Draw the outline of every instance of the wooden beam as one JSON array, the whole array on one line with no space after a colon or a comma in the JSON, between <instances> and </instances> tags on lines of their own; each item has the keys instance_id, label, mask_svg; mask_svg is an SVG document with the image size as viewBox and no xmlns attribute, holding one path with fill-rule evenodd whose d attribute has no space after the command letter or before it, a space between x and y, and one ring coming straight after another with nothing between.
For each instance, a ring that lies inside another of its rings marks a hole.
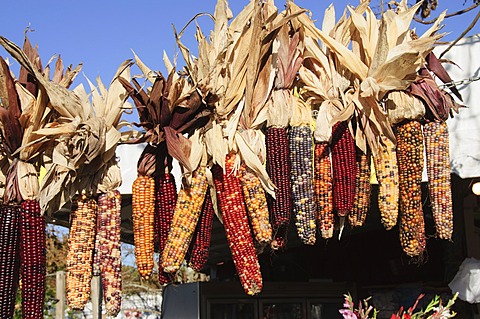
<instances>
[{"instance_id":1,"label":"wooden beam","mask_svg":"<svg viewBox=\"0 0 480 319\"><path fill-rule=\"evenodd\" d=\"M55 319L65 319L65 301L66 297L65 290L65 272L63 271L57 271L56 274L56 297L57 301L56 306L56 314Z\"/></svg>"},{"instance_id":2,"label":"wooden beam","mask_svg":"<svg viewBox=\"0 0 480 319\"><path fill-rule=\"evenodd\" d=\"M93 276L91 283L91 291L92 311L92 315L93 319L101 319L102 317L102 293L101 288L102 290L100 276Z\"/></svg>"}]
</instances>

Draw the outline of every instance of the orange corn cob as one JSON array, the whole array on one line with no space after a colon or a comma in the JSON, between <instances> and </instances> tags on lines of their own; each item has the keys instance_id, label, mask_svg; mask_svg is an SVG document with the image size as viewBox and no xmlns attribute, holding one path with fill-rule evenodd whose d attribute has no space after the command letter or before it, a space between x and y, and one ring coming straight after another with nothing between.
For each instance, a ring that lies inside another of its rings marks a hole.
<instances>
[{"instance_id":1,"label":"orange corn cob","mask_svg":"<svg viewBox=\"0 0 480 319\"><path fill-rule=\"evenodd\" d=\"M173 273L177 271L184 260L194 233L202 208L206 194L208 185L205 166L199 166L193 173L191 185L182 187L179 192L170 229L165 247L162 254L162 266L165 272L169 273Z\"/></svg>"},{"instance_id":2,"label":"orange corn cob","mask_svg":"<svg viewBox=\"0 0 480 319\"><path fill-rule=\"evenodd\" d=\"M436 230L436 234L439 238L450 240L453 232L453 211L451 187L451 175L449 149L449 134L446 122L428 122L423 127L426 156L426 166L430 199L432 205L432 209Z\"/></svg>"},{"instance_id":3,"label":"orange corn cob","mask_svg":"<svg viewBox=\"0 0 480 319\"><path fill-rule=\"evenodd\" d=\"M370 206L370 195L371 191L370 176L371 171L370 169L371 159L370 152L364 153L357 147L356 150L357 154L356 155L357 172L355 190L355 197L353 207L351 212L349 213L348 218L349 222L352 227L359 227L363 226L366 220L368 211Z\"/></svg>"},{"instance_id":4,"label":"orange corn cob","mask_svg":"<svg viewBox=\"0 0 480 319\"><path fill-rule=\"evenodd\" d=\"M315 167L314 181L315 189L315 197L317 212L317 218L319 223L319 227L322 238L331 238L333 235L334 227L333 200L332 173L330 155L330 150L328 142L315 143L314 163Z\"/></svg>"},{"instance_id":5,"label":"orange corn cob","mask_svg":"<svg viewBox=\"0 0 480 319\"><path fill-rule=\"evenodd\" d=\"M215 165L212 169L216 192L220 208L226 235L238 276L245 292L249 295L254 295L260 293L263 285L259 262L255 249L248 220L246 209L240 182L233 166L235 157L233 153L226 156L225 170L225 174L220 166Z\"/></svg>"},{"instance_id":6,"label":"orange corn cob","mask_svg":"<svg viewBox=\"0 0 480 319\"><path fill-rule=\"evenodd\" d=\"M400 242L405 253L412 257L419 256L424 252L426 244L425 226L421 198L421 186L423 166L423 138L420 121L411 120L400 124L395 127L395 134L397 141L397 155L399 171L400 209Z\"/></svg>"},{"instance_id":7,"label":"orange corn cob","mask_svg":"<svg viewBox=\"0 0 480 319\"><path fill-rule=\"evenodd\" d=\"M139 175L135 180L132 186L132 217L134 237L136 265L141 277L146 279L150 276L154 266L154 213L155 207L154 188L154 180L152 177L144 175Z\"/></svg>"},{"instance_id":8,"label":"orange corn cob","mask_svg":"<svg viewBox=\"0 0 480 319\"><path fill-rule=\"evenodd\" d=\"M242 164L239 171L239 179L241 184L249 218L256 241L262 246L266 245L272 241L272 228L269 219L269 214L265 192L258 177L251 171L251 169Z\"/></svg>"}]
</instances>

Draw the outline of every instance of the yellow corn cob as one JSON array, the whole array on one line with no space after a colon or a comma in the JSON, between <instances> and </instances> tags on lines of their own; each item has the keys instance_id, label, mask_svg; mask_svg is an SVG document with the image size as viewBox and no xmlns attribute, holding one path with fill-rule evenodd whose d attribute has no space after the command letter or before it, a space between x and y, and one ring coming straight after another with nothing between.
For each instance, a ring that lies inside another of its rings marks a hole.
<instances>
[{"instance_id":1,"label":"yellow corn cob","mask_svg":"<svg viewBox=\"0 0 480 319\"><path fill-rule=\"evenodd\" d=\"M208 185L205 166L200 166L193 173L191 185L188 187L182 187L179 191L171 226L168 236L164 251L162 253L162 266L165 272L170 273L176 272L185 258L187 252L201 212L206 194Z\"/></svg>"},{"instance_id":2,"label":"yellow corn cob","mask_svg":"<svg viewBox=\"0 0 480 319\"><path fill-rule=\"evenodd\" d=\"M154 267L154 211L155 207L154 188L154 180L152 177L144 175L139 175L135 180L132 186L132 217L135 248L135 255L137 268L142 278L148 279Z\"/></svg>"},{"instance_id":3,"label":"yellow corn cob","mask_svg":"<svg viewBox=\"0 0 480 319\"><path fill-rule=\"evenodd\" d=\"M405 253L412 257L420 257L426 247L425 227L421 197L421 186L423 166L423 138L420 121L410 120L395 127L395 134L397 141L397 155L399 174L400 208L399 212L400 216L400 242Z\"/></svg>"},{"instance_id":4,"label":"yellow corn cob","mask_svg":"<svg viewBox=\"0 0 480 319\"><path fill-rule=\"evenodd\" d=\"M66 287L66 292L67 302L70 308L74 310L83 310L89 299L91 290L92 266L93 252L94 248L97 210L97 202L84 194L74 201L71 222L71 226L68 239L68 243Z\"/></svg>"},{"instance_id":5,"label":"yellow corn cob","mask_svg":"<svg viewBox=\"0 0 480 319\"><path fill-rule=\"evenodd\" d=\"M426 156L426 168L428 180L429 193L436 230L436 234L439 238L450 240L453 232L453 212L451 186L451 175L449 149L449 134L446 122L431 122L425 124L423 128Z\"/></svg>"},{"instance_id":6,"label":"yellow corn cob","mask_svg":"<svg viewBox=\"0 0 480 319\"><path fill-rule=\"evenodd\" d=\"M320 233L324 239L331 238L333 235L334 227L333 198L333 181L330 154L330 150L328 142L315 143L314 164L315 173L314 175L315 197L317 213L316 213L319 224Z\"/></svg>"},{"instance_id":7,"label":"yellow corn cob","mask_svg":"<svg viewBox=\"0 0 480 319\"><path fill-rule=\"evenodd\" d=\"M355 190L355 197L352 211L348 215L349 222L352 227L360 227L364 225L366 219L370 204L370 195L371 191L370 176L370 167L371 159L370 152L364 153L357 147L356 150L357 154L356 155L357 172Z\"/></svg>"},{"instance_id":8,"label":"yellow corn cob","mask_svg":"<svg viewBox=\"0 0 480 319\"><path fill-rule=\"evenodd\" d=\"M243 163L240 168L239 178L244 196L248 214L255 238L258 243L263 246L271 242L272 238L272 228L269 219L269 214L265 192L258 177L247 167Z\"/></svg>"},{"instance_id":9,"label":"yellow corn cob","mask_svg":"<svg viewBox=\"0 0 480 319\"><path fill-rule=\"evenodd\" d=\"M379 185L378 204L381 217L381 221L385 229L390 230L397 224L399 204L399 175L397 163L397 148L394 142L389 139L385 136L381 135L381 142L379 151L373 159L376 177Z\"/></svg>"}]
</instances>

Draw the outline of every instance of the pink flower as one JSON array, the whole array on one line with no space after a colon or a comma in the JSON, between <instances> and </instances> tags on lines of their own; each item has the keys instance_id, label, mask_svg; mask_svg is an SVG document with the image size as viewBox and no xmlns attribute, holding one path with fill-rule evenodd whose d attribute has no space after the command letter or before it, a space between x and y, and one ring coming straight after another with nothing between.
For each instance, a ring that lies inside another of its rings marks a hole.
<instances>
[{"instance_id":1,"label":"pink flower","mask_svg":"<svg viewBox=\"0 0 480 319\"><path fill-rule=\"evenodd\" d=\"M343 318L344 319L357 319L357 317L355 313L351 310L345 309L341 309L338 311L342 314Z\"/></svg>"}]
</instances>

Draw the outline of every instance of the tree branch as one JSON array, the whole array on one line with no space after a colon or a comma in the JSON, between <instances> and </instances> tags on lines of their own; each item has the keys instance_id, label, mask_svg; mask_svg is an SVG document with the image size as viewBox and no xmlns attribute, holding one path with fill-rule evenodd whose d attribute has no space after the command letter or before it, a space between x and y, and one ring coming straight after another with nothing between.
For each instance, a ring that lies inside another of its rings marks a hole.
<instances>
[{"instance_id":1,"label":"tree branch","mask_svg":"<svg viewBox=\"0 0 480 319\"><path fill-rule=\"evenodd\" d=\"M462 10L457 11L453 13L445 15L445 18L447 18L463 14L468 12L480 6L480 2L478 2L469 7ZM435 23L435 22L438 18L433 19L428 21L423 20L416 17L414 17L414 21L421 23L426 25Z\"/></svg>"},{"instance_id":2,"label":"tree branch","mask_svg":"<svg viewBox=\"0 0 480 319\"><path fill-rule=\"evenodd\" d=\"M474 19L471 23L462 33L455 41L451 42L451 44L439 55L439 59L440 58L445 54L457 43L475 26L478 21L480 17L480 11L479 11Z\"/></svg>"}]
</instances>

